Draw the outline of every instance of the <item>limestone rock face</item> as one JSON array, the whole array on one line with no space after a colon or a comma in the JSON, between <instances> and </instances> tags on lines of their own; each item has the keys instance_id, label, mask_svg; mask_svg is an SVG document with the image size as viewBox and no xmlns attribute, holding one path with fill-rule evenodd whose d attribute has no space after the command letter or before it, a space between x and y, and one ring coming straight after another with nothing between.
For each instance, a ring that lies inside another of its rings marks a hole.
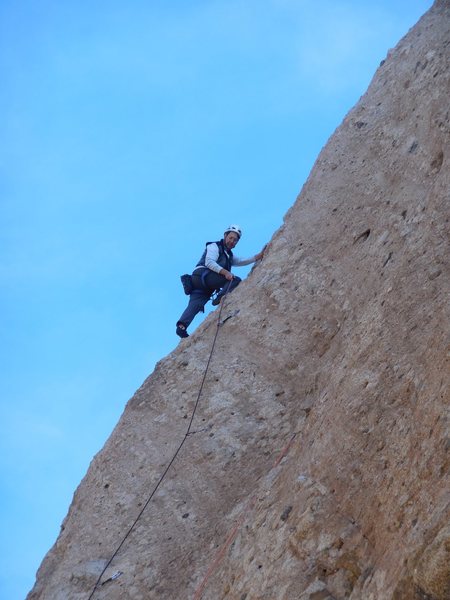
<instances>
[{"instance_id":1,"label":"limestone rock face","mask_svg":"<svg viewBox=\"0 0 450 600\"><path fill-rule=\"evenodd\" d=\"M43 562L28 600L107 600L194 599L217 600L450 599L449 449L449 362L450 30L450 2L440 0L426 14L380 65L368 90L325 146L296 202L270 243L263 260L224 302L224 306L211 314L192 336L161 362L127 405L119 423L78 488L57 541ZM129 530L184 437L197 398L216 332L218 337L191 430L163 482L133 528ZM97 577L125 539L94 592Z\"/></svg>"}]
</instances>

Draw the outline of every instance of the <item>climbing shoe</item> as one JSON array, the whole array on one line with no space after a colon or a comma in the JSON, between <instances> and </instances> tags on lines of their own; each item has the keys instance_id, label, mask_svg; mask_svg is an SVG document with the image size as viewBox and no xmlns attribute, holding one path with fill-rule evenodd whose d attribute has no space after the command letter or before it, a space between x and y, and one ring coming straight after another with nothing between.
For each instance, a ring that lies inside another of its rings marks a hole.
<instances>
[{"instance_id":1,"label":"climbing shoe","mask_svg":"<svg viewBox=\"0 0 450 600\"><path fill-rule=\"evenodd\" d=\"M218 306L220 303L223 295L219 294L214 298L213 298L212 302L211 302L213 306Z\"/></svg>"},{"instance_id":2,"label":"climbing shoe","mask_svg":"<svg viewBox=\"0 0 450 600\"><path fill-rule=\"evenodd\" d=\"M190 295L191 294L193 290L192 279L191 275L187 274L185 274L180 277L183 287L184 291L186 295Z\"/></svg>"},{"instance_id":3,"label":"climbing shoe","mask_svg":"<svg viewBox=\"0 0 450 600\"><path fill-rule=\"evenodd\" d=\"M181 338L185 338L189 337L189 335L186 330L186 328L182 327L179 325L177 325L176 330L176 334Z\"/></svg>"}]
</instances>

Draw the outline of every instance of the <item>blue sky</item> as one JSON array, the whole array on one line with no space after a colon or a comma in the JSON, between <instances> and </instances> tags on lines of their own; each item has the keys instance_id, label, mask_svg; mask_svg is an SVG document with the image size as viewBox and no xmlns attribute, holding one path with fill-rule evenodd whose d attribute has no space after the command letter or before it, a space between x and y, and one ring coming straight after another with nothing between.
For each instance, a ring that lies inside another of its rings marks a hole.
<instances>
[{"instance_id":1,"label":"blue sky","mask_svg":"<svg viewBox=\"0 0 450 600\"><path fill-rule=\"evenodd\" d=\"M1 0L0 5L0 307L1 314L0 380L0 491L1 541L0 600L22 600L33 585L36 569L57 536L75 488L114 427L126 403L161 358L177 346L174 325L186 303L178 275L192 270L207 240L218 239L228 223L240 223L244 232L236 254L252 255L270 239L299 192L322 146L366 89L381 59L432 4L431 0L388 0L375 3L335 0L308 2L300 0L96 1Z\"/></svg>"}]
</instances>

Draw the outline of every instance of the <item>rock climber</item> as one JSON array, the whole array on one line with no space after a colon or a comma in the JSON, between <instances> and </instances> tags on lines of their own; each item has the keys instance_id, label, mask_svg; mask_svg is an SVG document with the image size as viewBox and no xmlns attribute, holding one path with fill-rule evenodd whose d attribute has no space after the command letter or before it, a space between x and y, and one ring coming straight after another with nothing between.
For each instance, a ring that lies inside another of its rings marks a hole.
<instances>
[{"instance_id":1,"label":"rock climber","mask_svg":"<svg viewBox=\"0 0 450 600\"><path fill-rule=\"evenodd\" d=\"M261 259L264 253L264 249L253 257L245 259L234 256L232 251L242 236L241 228L237 225L230 225L225 231L222 240L215 242L207 242L206 247L191 276L185 275L181 278L186 292L190 297L187 307L176 324L176 334L182 338L188 337L187 329L194 318L199 312L204 312L204 307L214 292L218 292L212 303L214 307L218 305L225 294L229 293L239 285L241 279L230 272L233 266L244 266Z\"/></svg>"}]
</instances>

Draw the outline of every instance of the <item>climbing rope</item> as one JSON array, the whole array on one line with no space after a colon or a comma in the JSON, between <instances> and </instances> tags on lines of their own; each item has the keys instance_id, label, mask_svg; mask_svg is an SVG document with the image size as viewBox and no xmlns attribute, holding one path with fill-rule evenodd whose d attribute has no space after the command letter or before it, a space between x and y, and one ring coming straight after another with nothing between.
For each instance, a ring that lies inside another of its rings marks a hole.
<instances>
[{"instance_id":1,"label":"climbing rope","mask_svg":"<svg viewBox=\"0 0 450 600\"><path fill-rule=\"evenodd\" d=\"M92 599L97 589L104 574L115 558L120 551L125 542L130 535L165 478L172 465L175 461L186 440L191 433L191 428L199 403L210 364L213 354L221 322L221 316L223 307L225 303L225 298L228 292L227 290L223 296L220 306L217 322L217 325L210 352L198 394L191 416L189 423L183 438L168 464L136 518L122 539L120 543L104 567L97 580L88 600Z\"/></svg>"}]
</instances>

